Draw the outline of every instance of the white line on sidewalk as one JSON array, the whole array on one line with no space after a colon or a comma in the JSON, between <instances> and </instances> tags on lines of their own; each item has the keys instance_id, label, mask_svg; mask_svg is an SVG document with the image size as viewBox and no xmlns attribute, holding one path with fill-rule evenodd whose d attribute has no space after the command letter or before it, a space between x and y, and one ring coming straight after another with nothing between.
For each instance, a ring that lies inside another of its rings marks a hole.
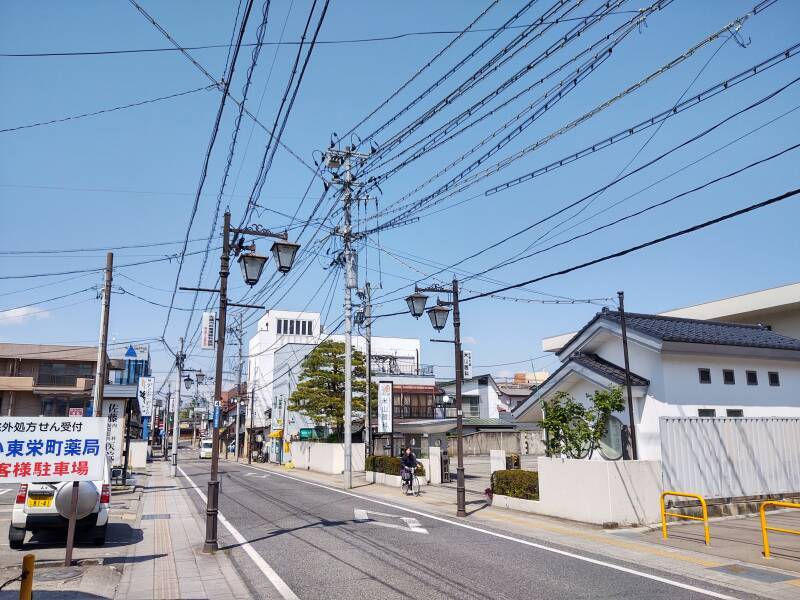
<instances>
[{"instance_id":1,"label":"white line on sidewalk","mask_svg":"<svg viewBox=\"0 0 800 600\"><path fill-rule=\"evenodd\" d=\"M414 514L459 527L521 544L593 564L637 576L723 600L736 600L735 597L633 569L619 565L522 539L441 517L388 502L378 500L362 495L335 488L327 485L313 482L277 472L271 472L271 474L309 485L319 487L345 495Z\"/></svg>"},{"instance_id":2,"label":"white line on sidewalk","mask_svg":"<svg viewBox=\"0 0 800 600\"><path fill-rule=\"evenodd\" d=\"M246 538L219 512L218 517L219 522L225 527L262 572L266 576L276 589L281 596L286 600L300 600L283 580L255 549L250 544ZM201 498L203 502L207 502L207 497L179 465L177 470L184 476Z\"/></svg>"}]
</instances>

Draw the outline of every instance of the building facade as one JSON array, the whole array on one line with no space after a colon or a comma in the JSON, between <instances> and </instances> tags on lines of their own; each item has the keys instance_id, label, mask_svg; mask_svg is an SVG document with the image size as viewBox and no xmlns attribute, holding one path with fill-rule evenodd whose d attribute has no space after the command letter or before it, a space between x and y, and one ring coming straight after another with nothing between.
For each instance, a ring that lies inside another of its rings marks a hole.
<instances>
[{"instance_id":1,"label":"building facade","mask_svg":"<svg viewBox=\"0 0 800 600\"><path fill-rule=\"evenodd\" d=\"M633 401L633 418L639 459L661 459L660 417L800 417L800 341L777 333L764 326L739 324L664 316L630 313L626 315ZM587 397L597 390L625 384L625 376L620 317L617 311L602 311L556 353L563 364L513 414L521 422L535 422L542 419L542 403L560 391L567 392L577 401L589 404ZM599 452L593 454L593 458L615 459L621 457L623 442L622 428L631 422L627 407L612 416Z\"/></svg>"}]
</instances>

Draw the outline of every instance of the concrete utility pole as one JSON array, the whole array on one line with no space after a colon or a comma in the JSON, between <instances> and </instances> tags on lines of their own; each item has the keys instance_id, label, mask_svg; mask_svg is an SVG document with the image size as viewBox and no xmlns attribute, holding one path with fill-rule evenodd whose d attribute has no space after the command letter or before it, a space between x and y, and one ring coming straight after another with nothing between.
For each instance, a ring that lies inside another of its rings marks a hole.
<instances>
[{"instance_id":1,"label":"concrete utility pole","mask_svg":"<svg viewBox=\"0 0 800 600\"><path fill-rule=\"evenodd\" d=\"M365 452L367 456L372 454L371 406L371 319L372 315L371 294L371 287L369 282L366 282L363 292L364 312L365 339L366 343L366 388L365 392L366 400L365 405L366 409L365 428Z\"/></svg>"},{"instance_id":2,"label":"concrete utility pole","mask_svg":"<svg viewBox=\"0 0 800 600\"><path fill-rule=\"evenodd\" d=\"M624 306L624 292L619 290L618 295L620 319L624 359L625 379L629 417L630 438L631 446L631 458L637 461L637 449L635 427L635 419L630 368L629 363L629 358L626 325L626 320Z\"/></svg>"},{"instance_id":3,"label":"concrete utility pole","mask_svg":"<svg viewBox=\"0 0 800 600\"><path fill-rule=\"evenodd\" d=\"M237 337L238 345L238 367L237 390L237 403L236 418L234 455L237 463L239 459L240 449L239 442L240 426L241 391L243 374L243 322L241 311L238 316L238 322L233 331Z\"/></svg>"},{"instance_id":4,"label":"concrete utility pole","mask_svg":"<svg viewBox=\"0 0 800 600\"><path fill-rule=\"evenodd\" d=\"M104 393L104 387L107 374L107 343L111 293L111 289L113 274L113 252L108 252L107 256L102 297L102 308L97 360L94 390L92 416L102 416L102 405Z\"/></svg>"},{"instance_id":5,"label":"concrete utility pole","mask_svg":"<svg viewBox=\"0 0 800 600\"><path fill-rule=\"evenodd\" d=\"M343 239L344 289L345 381L344 400L344 489L352 489L352 320L352 290L358 288L357 279L357 267L355 259L355 253L352 248L353 236L351 218L353 196L352 190L355 185L352 173L352 158L365 159L370 155L355 152L349 145L343 151L330 147L325 153L326 166L334 172L332 184L342 185L343 213L343 225L336 231ZM343 177L339 177L337 171L343 167Z\"/></svg>"},{"instance_id":6,"label":"concrete utility pole","mask_svg":"<svg viewBox=\"0 0 800 600\"><path fill-rule=\"evenodd\" d=\"M176 356L177 387L173 418L174 418L170 473L174 478L177 474L177 460L179 432L179 418L181 395L181 387L183 383L183 372L185 356L184 351L184 339L182 336L179 340L179 350Z\"/></svg>"},{"instance_id":7,"label":"concrete utility pole","mask_svg":"<svg viewBox=\"0 0 800 600\"><path fill-rule=\"evenodd\" d=\"M169 437L169 417L171 405L171 383L168 383L168 390L166 395L166 399L163 411L163 430L164 434L162 437L162 458L164 461L168 460L168 452L167 452Z\"/></svg>"}]
</instances>

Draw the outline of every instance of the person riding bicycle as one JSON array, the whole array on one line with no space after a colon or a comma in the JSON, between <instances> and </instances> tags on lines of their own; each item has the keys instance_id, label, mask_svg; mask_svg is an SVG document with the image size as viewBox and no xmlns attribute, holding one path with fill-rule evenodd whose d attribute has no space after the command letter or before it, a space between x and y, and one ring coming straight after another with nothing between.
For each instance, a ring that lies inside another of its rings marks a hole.
<instances>
[{"instance_id":1,"label":"person riding bicycle","mask_svg":"<svg viewBox=\"0 0 800 600\"><path fill-rule=\"evenodd\" d=\"M416 468L419 463L411 447L407 447L401 458L404 474L402 479L410 479L412 478Z\"/></svg>"}]
</instances>

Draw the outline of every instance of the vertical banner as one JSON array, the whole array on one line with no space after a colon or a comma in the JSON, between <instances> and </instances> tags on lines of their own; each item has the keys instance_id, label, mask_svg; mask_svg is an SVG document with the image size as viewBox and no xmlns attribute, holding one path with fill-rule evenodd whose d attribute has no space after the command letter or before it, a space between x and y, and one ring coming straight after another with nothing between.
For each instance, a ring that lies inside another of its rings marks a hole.
<instances>
[{"instance_id":1,"label":"vertical banner","mask_svg":"<svg viewBox=\"0 0 800 600\"><path fill-rule=\"evenodd\" d=\"M213 312L204 312L202 320L201 349L215 349L216 343L216 314Z\"/></svg>"},{"instance_id":2,"label":"vertical banner","mask_svg":"<svg viewBox=\"0 0 800 600\"><path fill-rule=\"evenodd\" d=\"M154 391L155 381L153 377L140 377L138 385L138 392L137 396L139 404L140 414L144 417L151 417L153 413L154 395Z\"/></svg>"},{"instance_id":3,"label":"vertical banner","mask_svg":"<svg viewBox=\"0 0 800 600\"><path fill-rule=\"evenodd\" d=\"M122 456L124 432L125 400L103 400L102 413L107 420L105 449L112 466L118 466L123 465Z\"/></svg>"},{"instance_id":4,"label":"vertical banner","mask_svg":"<svg viewBox=\"0 0 800 600\"><path fill-rule=\"evenodd\" d=\"M106 417L5 417L0 420L0 483L22 483L76 481L95 481L104 479L106 435Z\"/></svg>"},{"instance_id":5,"label":"vertical banner","mask_svg":"<svg viewBox=\"0 0 800 600\"><path fill-rule=\"evenodd\" d=\"M462 352L462 356L463 376L464 379L470 379L472 376L472 351L467 350Z\"/></svg>"},{"instance_id":6,"label":"vertical banner","mask_svg":"<svg viewBox=\"0 0 800 600\"><path fill-rule=\"evenodd\" d=\"M383 381L378 383L378 412L377 416L378 422L378 433L392 433L393 425L393 386L392 382Z\"/></svg>"}]
</instances>

